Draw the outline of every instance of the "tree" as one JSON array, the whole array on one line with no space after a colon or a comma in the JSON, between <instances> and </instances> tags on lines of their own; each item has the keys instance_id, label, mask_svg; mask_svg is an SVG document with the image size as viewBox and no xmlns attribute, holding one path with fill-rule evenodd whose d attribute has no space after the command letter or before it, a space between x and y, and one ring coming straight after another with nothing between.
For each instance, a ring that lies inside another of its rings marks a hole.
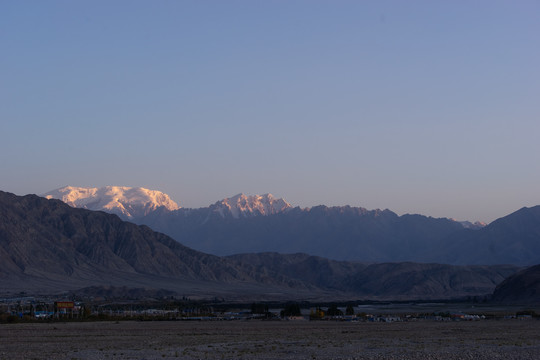
<instances>
[{"instance_id":1,"label":"tree","mask_svg":"<svg viewBox=\"0 0 540 360\"><path fill-rule=\"evenodd\" d=\"M338 308L336 304L331 304L327 311L327 315L330 316L343 316L343 312L339 309Z\"/></svg>"},{"instance_id":2,"label":"tree","mask_svg":"<svg viewBox=\"0 0 540 360\"><path fill-rule=\"evenodd\" d=\"M295 303L291 303L291 304L286 305L284 309L281 311L281 315L282 317L291 316L301 316L301 312L299 304Z\"/></svg>"},{"instance_id":3,"label":"tree","mask_svg":"<svg viewBox=\"0 0 540 360\"><path fill-rule=\"evenodd\" d=\"M251 313L254 314L267 314L269 311L268 305L264 304L257 303L253 303L251 306Z\"/></svg>"}]
</instances>

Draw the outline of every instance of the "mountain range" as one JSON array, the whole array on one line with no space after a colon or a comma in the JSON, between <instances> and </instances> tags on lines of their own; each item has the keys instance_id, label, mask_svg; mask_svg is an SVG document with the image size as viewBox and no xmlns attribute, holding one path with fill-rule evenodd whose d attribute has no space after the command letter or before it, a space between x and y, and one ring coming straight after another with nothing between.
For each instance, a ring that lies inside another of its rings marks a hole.
<instances>
[{"instance_id":1,"label":"mountain range","mask_svg":"<svg viewBox=\"0 0 540 360\"><path fill-rule=\"evenodd\" d=\"M124 220L146 225L173 238L185 245L196 250L220 256L248 253L272 252L285 253L303 253L338 260L369 262L416 262L461 265L481 265L510 264L525 266L540 263L540 207L524 208L488 225L413 214L398 215L390 210L369 210L360 207L342 206L336 207L318 206L310 208L293 207L286 201L268 194L251 196L240 194L217 202L207 207L195 209L181 208L166 195L160 192L141 188L109 187L101 189L66 187L43 195L50 198L58 198L73 206L116 213ZM126 214L125 209L134 209Z\"/></svg>"},{"instance_id":2,"label":"mountain range","mask_svg":"<svg viewBox=\"0 0 540 360\"><path fill-rule=\"evenodd\" d=\"M34 195L20 196L0 191L0 292L26 291L47 293L104 286L161 289L185 296L211 298L218 296L230 299L335 299L367 298L372 299L435 299L485 295L491 293L496 285L520 268L510 265L482 266L465 266L407 263L372 264L332 260L305 254L284 255L275 253L248 254L220 257L199 252L147 227L124 221L114 214L71 207L63 202Z\"/></svg>"}]
</instances>

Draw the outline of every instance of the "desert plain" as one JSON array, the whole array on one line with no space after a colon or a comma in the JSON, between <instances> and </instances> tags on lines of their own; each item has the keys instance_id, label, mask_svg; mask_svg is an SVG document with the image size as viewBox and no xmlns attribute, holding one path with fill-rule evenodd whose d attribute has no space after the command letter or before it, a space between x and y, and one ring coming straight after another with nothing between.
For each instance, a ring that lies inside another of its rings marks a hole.
<instances>
[{"instance_id":1,"label":"desert plain","mask_svg":"<svg viewBox=\"0 0 540 360\"><path fill-rule=\"evenodd\" d=\"M0 359L228 359L452 359L540 359L540 320L494 320L446 322L426 321L385 323L318 321L139 321L24 323L0 325Z\"/></svg>"}]
</instances>

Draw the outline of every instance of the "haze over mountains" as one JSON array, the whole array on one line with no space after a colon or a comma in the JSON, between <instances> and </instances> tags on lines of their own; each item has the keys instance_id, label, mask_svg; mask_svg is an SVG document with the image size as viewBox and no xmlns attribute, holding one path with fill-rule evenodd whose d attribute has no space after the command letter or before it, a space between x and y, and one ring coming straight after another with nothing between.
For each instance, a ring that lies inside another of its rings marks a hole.
<instances>
[{"instance_id":1,"label":"haze over mountains","mask_svg":"<svg viewBox=\"0 0 540 360\"><path fill-rule=\"evenodd\" d=\"M437 299L487 295L504 279L517 271L518 267L505 265L489 266L461 266L405 263L371 264L337 261L301 254L283 255L274 253L250 254L222 257L206 254L187 248L164 234L154 232L150 228L123 221L116 215L70 207L61 201L30 195L22 197L0 191L0 290L42 292L73 290L98 286L120 286L128 288L140 287L173 291L177 294L210 298L216 296L238 299L345 299L364 297L372 299Z\"/></svg>"},{"instance_id":2,"label":"haze over mountains","mask_svg":"<svg viewBox=\"0 0 540 360\"><path fill-rule=\"evenodd\" d=\"M269 194L258 196L248 196L241 194L217 202L210 206L197 209L179 208L167 195L154 191L152 196L140 196L130 197L130 194L145 194L152 191L140 188L109 187L104 190L86 190L79 188L68 187L45 194L50 197L57 197L77 206L116 213L124 219L139 224L145 224L157 231L165 233L190 248L217 255L266 252L295 253L299 252L339 260L370 262L397 262L404 261L464 265L479 264L512 264L524 266L540 263L540 207L524 208L506 217L499 219L488 225L408 214L400 216L389 210L368 210L363 208L346 206L336 207L319 206L308 208L293 207L283 199L278 199ZM127 208L144 210L125 213ZM164 202L155 202L157 198L169 200ZM84 201L76 197L85 193ZM98 194L109 194L104 198Z\"/></svg>"}]
</instances>

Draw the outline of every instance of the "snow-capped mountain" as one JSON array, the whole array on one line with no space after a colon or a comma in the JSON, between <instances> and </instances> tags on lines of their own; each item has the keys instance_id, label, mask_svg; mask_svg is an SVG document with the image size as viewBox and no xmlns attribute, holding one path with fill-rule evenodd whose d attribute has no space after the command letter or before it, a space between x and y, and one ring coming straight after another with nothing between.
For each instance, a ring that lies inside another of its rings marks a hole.
<instances>
[{"instance_id":1,"label":"snow-capped mountain","mask_svg":"<svg viewBox=\"0 0 540 360\"><path fill-rule=\"evenodd\" d=\"M483 222L478 221L474 222L466 221L457 221L465 228L475 230L480 229L486 226L487 226L487 224Z\"/></svg>"},{"instance_id":2,"label":"snow-capped mountain","mask_svg":"<svg viewBox=\"0 0 540 360\"><path fill-rule=\"evenodd\" d=\"M138 187L109 186L98 188L92 188L67 186L62 188L54 190L42 195L49 199L54 198L62 201L73 207L103 211L116 214L125 219L140 218L157 209L163 207L171 211L176 210L180 208L177 203L171 200L169 196L159 191Z\"/></svg>"},{"instance_id":3,"label":"snow-capped mountain","mask_svg":"<svg viewBox=\"0 0 540 360\"><path fill-rule=\"evenodd\" d=\"M129 220L139 220L161 207L169 211L177 210L181 207L166 194L159 191L138 187L109 186L98 188L66 186L41 195L49 199L58 199L73 207L109 212ZM242 218L263 215L270 215L282 212L292 208L290 204L281 198L276 198L272 194L252 195L239 194L219 201L207 208L212 213L218 214L222 217Z\"/></svg>"},{"instance_id":4,"label":"snow-capped mountain","mask_svg":"<svg viewBox=\"0 0 540 360\"><path fill-rule=\"evenodd\" d=\"M272 194L256 195L249 196L241 193L230 198L226 198L217 202L210 207L213 212L217 212L223 217L230 215L235 218L256 216L257 215L270 215L282 212L293 207L283 199L274 197Z\"/></svg>"},{"instance_id":5,"label":"snow-capped mountain","mask_svg":"<svg viewBox=\"0 0 540 360\"><path fill-rule=\"evenodd\" d=\"M437 218L416 214L399 215L389 210L369 210L359 207L343 206L329 207L322 205L309 208L293 207L284 200L268 194L248 196L241 194L221 200L207 207L192 209L180 207L163 193L142 188L116 187L94 188L79 188L68 186L43 195L48 198L57 198L72 206L118 214L122 218L170 236L181 243L196 250L216 255L268 252L289 253L303 253L335 259L368 262L392 262L409 261L427 263L466 264L507 264L529 265L538 263L538 227L540 215L540 206L522 209L489 225L445 218Z\"/></svg>"},{"instance_id":6,"label":"snow-capped mountain","mask_svg":"<svg viewBox=\"0 0 540 360\"><path fill-rule=\"evenodd\" d=\"M224 257L211 256L185 247L163 234L119 219L115 215L72 208L66 204L41 198L34 195L20 196L0 191L0 292L57 293L71 291L89 296L139 296L188 295L202 298L225 297L232 301L249 302L267 298L277 301L313 299L357 299L362 298L387 300L452 299L486 295L506 277L516 272L518 267L509 265L487 266L455 266L430 263L395 262L384 264L336 261L300 253L285 255L274 253L247 254ZM279 215L235 219L213 217L206 225L216 225L213 231L206 226L197 241L216 234L228 241L243 233L245 243L249 243L261 236L267 245L278 244L284 235L286 244L292 244L305 231L309 232L304 249L312 251L320 246L320 239L313 235L326 232L327 243L322 246L325 255L332 255L329 250L338 249L361 256L374 245L383 245L380 249L386 253L390 249L384 240L357 236L348 241L339 230L346 223L338 219L347 214L360 219L367 216L376 222L378 233L381 229L381 218L389 216L395 220L400 218L387 212L374 213L326 208L316 208L313 221L306 222L301 219L310 212L296 208ZM507 233L505 242L514 246L500 250L504 256L513 248L539 264L537 247L540 207L526 209L499 221L498 229ZM493 235L501 232L489 230L467 231L469 235L484 235L483 239L466 237L451 251L440 249L443 255L464 253L491 259L493 252L483 251ZM527 289L536 275L529 272L514 281L498 296L521 291L522 297L512 297L517 302L532 300ZM402 237L393 243L394 253L402 254L411 243ZM175 211L156 211L165 216L180 216L175 220L182 221L183 209ZM295 213L302 215L288 222L296 229L289 233L284 219ZM433 243L433 236L427 236L424 242L414 244L417 249ZM438 221L432 218L409 216L407 220ZM247 232L236 226L225 226L234 223L249 227ZM515 235L520 233L525 241L516 243ZM481 240L482 246L478 248L472 240ZM391 237L403 233L403 225ZM421 228L415 235L420 235L427 228ZM457 224L442 220L454 228ZM190 234L184 233L183 239L191 238ZM418 230L418 221L411 227Z\"/></svg>"}]
</instances>

